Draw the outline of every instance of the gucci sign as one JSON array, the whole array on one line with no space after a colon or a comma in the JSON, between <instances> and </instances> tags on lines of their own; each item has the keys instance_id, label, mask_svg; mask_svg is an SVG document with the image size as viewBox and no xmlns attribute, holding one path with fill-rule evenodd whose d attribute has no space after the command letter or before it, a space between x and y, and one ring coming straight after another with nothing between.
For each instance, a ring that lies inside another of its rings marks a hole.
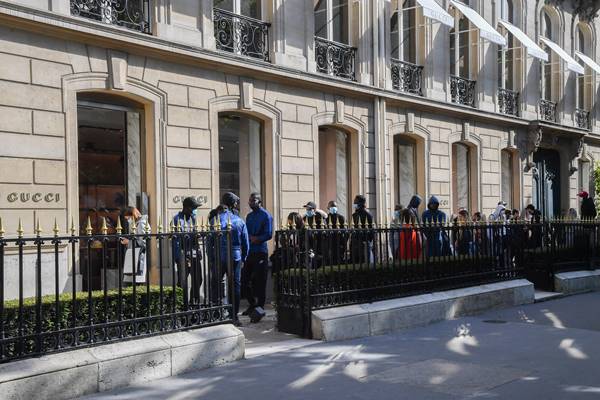
<instances>
[{"instance_id":1,"label":"gucci sign","mask_svg":"<svg viewBox=\"0 0 600 400\"><path fill-rule=\"evenodd\" d=\"M43 202L48 203L57 203L60 201L61 197L60 193L49 193L37 192L33 193L23 192L12 192L7 195L6 200L10 203L20 202L21 203L26 203L30 202L37 203Z\"/></svg>"},{"instance_id":2,"label":"gucci sign","mask_svg":"<svg viewBox=\"0 0 600 400\"><path fill-rule=\"evenodd\" d=\"M172 199L173 203L176 204L181 204L185 198L190 197L194 198L198 203L202 206L208 203L208 197L205 195L200 195L196 196L192 195L174 195Z\"/></svg>"},{"instance_id":3,"label":"gucci sign","mask_svg":"<svg viewBox=\"0 0 600 400\"><path fill-rule=\"evenodd\" d=\"M15 209L26 209L30 208L51 209L63 209L66 205L66 194L64 186L50 185L33 185L11 184L0 184L0 208Z\"/></svg>"}]
</instances>

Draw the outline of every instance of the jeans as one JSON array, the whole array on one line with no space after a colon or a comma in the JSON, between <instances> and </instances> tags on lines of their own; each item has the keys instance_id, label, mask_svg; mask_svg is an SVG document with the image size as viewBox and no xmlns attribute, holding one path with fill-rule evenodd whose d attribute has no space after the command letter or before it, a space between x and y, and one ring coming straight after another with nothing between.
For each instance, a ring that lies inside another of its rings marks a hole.
<instances>
[{"instance_id":1,"label":"jeans","mask_svg":"<svg viewBox=\"0 0 600 400\"><path fill-rule=\"evenodd\" d=\"M222 285L223 278L227 273L228 266L226 261L222 261L218 271L215 270L211 271L213 276L211 288L211 299L213 304L221 304L224 292ZM233 295L234 299L233 304L233 319L236 320L239 310L241 290L241 267L242 263L241 259L236 261L232 261L233 283ZM231 304L231 293L227 292L228 304ZM227 291L231 290L228 286ZM228 282L230 279L228 276Z\"/></svg>"}]
</instances>

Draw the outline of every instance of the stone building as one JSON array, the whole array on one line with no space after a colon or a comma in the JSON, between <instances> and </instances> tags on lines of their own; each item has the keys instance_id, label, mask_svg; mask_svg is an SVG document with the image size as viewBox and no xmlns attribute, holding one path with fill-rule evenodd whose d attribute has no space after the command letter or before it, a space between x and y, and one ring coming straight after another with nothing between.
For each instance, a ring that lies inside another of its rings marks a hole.
<instances>
[{"instance_id":1,"label":"stone building","mask_svg":"<svg viewBox=\"0 0 600 400\"><path fill-rule=\"evenodd\" d=\"M337 200L344 215L351 213L351 197L363 192L379 222L390 218L395 204L406 204L413 193L439 196L443 210L454 213L460 206L489 214L501 198L518 209L533 202L549 217L578 206L577 192L581 187L593 193L593 162L600 157L600 108L597 104L600 42L596 38L598 23L592 1L524 0L207 0L0 0L0 214L8 233L14 234L20 218L27 234L32 232L36 220L47 233L56 221L63 232L73 219L81 227L89 215L96 230L100 216L112 216L121 206L137 205L150 215L151 225L167 224L185 196L197 196L205 213L217 204L223 190L239 192L244 200L251 191L260 191L277 222L312 199L324 208L328 200Z\"/></svg>"}]
</instances>

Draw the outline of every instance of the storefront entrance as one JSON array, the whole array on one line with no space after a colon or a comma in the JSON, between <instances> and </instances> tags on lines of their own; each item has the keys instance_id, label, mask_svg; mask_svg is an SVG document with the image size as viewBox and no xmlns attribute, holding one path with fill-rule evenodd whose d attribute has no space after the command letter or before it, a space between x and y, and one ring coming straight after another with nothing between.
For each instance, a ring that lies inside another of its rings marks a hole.
<instances>
[{"instance_id":1,"label":"storefront entrance","mask_svg":"<svg viewBox=\"0 0 600 400\"><path fill-rule=\"evenodd\" d=\"M143 191L142 184L143 169L142 164L141 110L127 101L120 101L108 104L101 98L90 95L78 96L78 168L79 190L79 220L80 234L85 235L88 218L94 233L100 233L103 219L105 217L109 234L114 234L122 208L135 205L143 214L148 214L148 200ZM84 290L95 290L103 288L103 264L107 269L107 288L113 288L118 285L118 265L122 261L118 259L117 244L110 242L103 261L101 242L93 242L90 249L82 243L80 247L80 263Z\"/></svg>"},{"instance_id":2,"label":"storefront entrance","mask_svg":"<svg viewBox=\"0 0 600 400\"><path fill-rule=\"evenodd\" d=\"M533 159L536 167L533 171L533 203L535 207L541 211L543 218L547 219L560 216L561 209L560 198L560 187L561 183L560 168L560 156L557 151L546 149L541 149L534 153Z\"/></svg>"}]
</instances>

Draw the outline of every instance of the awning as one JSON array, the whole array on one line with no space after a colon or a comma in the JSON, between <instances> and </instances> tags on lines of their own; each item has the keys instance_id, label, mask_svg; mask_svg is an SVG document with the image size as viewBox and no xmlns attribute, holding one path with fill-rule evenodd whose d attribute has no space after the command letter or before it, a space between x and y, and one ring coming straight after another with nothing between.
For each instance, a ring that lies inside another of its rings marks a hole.
<instances>
[{"instance_id":1,"label":"awning","mask_svg":"<svg viewBox=\"0 0 600 400\"><path fill-rule=\"evenodd\" d=\"M475 11L469 7L463 4L453 0L450 0L451 5L457 9L479 29L479 33L481 37L499 45L506 46L506 39L498 32L482 17Z\"/></svg>"},{"instance_id":2,"label":"awning","mask_svg":"<svg viewBox=\"0 0 600 400\"><path fill-rule=\"evenodd\" d=\"M596 72L600 74L600 65L599 65L593 60L589 57L577 51L576 50L575 55L580 59L587 65Z\"/></svg>"},{"instance_id":3,"label":"awning","mask_svg":"<svg viewBox=\"0 0 600 400\"><path fill-rule=\"evenodd\" d=\"M550 40L540 36L540 40L543 42L554 52L566 63L568 69L572 71L580 74L584 74L585 70L580 64L566 53L559 45L555 43Z\"/></svg>"},{"instance_id":4,"label":"awning","mask_svg":"<svg viewBox=\"0 0 600 400\"><path fill-rule=\"evenodd\" d=\"M500 23L527 49L527 53L532 56L547 62L548 60L548 54L532 40L521 30L517 27L503 20L499 20Z\"/></svg>"},{"instance_id":5,"label":"awning","mask_svg":"<svg viewBox=\"0 0 600 400\"><path fill-rule=\"evenodd\" d=\"M423 15L429 18L437 21L450 27L454 27L454 18L447 12L434 0L417 0L417 3L422 7Z\"/></svg>"}]
</instances>

